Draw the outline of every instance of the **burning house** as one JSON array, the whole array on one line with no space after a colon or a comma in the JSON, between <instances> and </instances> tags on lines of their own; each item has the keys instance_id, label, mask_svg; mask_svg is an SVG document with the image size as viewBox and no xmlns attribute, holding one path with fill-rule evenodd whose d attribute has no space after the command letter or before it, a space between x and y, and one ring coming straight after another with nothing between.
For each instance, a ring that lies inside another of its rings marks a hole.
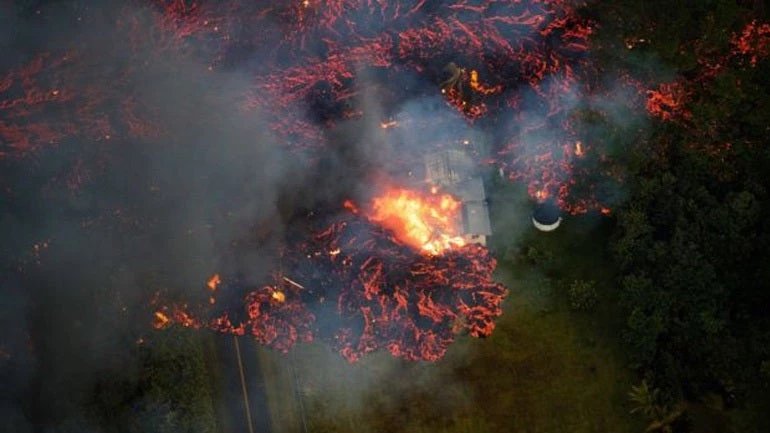
<instances>
[{"instance_id":1,"label":"burning house","mask_svg":"<svg viewBox=\"0 0 770 433\"><path fill-rule=\"evenodd\" d=\"M456 149L451 149L429 154L424 157L426 181L431 185L441 189L458 198L461 203L461 231L466 242L486 245L486 240L492 233L487 201L483 181L474 171L471 158L464 151Z\"/></svg>"}]
</instances>

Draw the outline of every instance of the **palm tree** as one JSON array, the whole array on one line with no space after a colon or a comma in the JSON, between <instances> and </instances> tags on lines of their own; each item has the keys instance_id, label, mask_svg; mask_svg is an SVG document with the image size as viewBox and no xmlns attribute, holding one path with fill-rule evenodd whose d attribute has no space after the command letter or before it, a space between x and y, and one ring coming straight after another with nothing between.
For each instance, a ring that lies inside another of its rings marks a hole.
<instances>
[{"instance_id":1,"label":"palm tree","mask_svg":"<svg viewBox=\"0 0 770 433\"><path fill-rule=\"evenodd\" d=\"M660 403L660 396L659 389L651 387L644 379L639 386L632 386L629 396L629 399L637 405L629 412L643 414L651 421L645 432L650 433L656 432L669 433L673 431L671 425L683 414L686 409L686 403L679 403L672 409Z\"/></svg>"},{"instance_id":2,"label":"palm tree","mask_svg":"<svg viewBox=\"0 0 770 433\"><path fill-rule=\"evenodd\" d=\"M659 399L659 389L655 388L651 388L644 379L639 386L631 386L631 390L628 395L631 401L637 405L630 411L631 414L640 413L651 419L655 419L659 418L664 410L658 403Z\"/></svg>"}]
</instances>

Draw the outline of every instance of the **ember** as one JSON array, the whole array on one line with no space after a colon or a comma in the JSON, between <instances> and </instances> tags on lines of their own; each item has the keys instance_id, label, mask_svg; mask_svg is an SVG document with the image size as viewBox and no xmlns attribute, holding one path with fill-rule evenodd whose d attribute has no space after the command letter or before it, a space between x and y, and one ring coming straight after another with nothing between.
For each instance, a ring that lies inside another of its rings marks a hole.
<instances>
[{"instance_id":1,"label":"ember","mask_svg":"<svg viewBox=\"0 0 770 433\"><path fill-rule=\"evenodd\" d=\"M219 274L214 274L209 280L207 284L208 288L212 290L216 290L217 286L221 283L221 280Z\"/></svg>"}]
</instances>

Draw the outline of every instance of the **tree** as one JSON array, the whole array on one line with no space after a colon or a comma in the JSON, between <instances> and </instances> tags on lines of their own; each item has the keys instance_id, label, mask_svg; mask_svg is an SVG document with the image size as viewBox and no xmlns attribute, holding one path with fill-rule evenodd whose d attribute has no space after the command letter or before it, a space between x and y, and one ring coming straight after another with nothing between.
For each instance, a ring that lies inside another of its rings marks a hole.
<instances>
[{"instance_id":1,"label":"tree","mask_svg":"<svg viewBox=\"0 0 770 433\"><path fill-rule=\"evenodd\" d=\"M631 410L631 414L638 413L642 414L651 421L645 431L648 432L657 432L670 433L673 431L672 424L679 419L686 409L686 405L683 403L678 404L672 409L661 403L660 390L649 386L646 380L643 380L639 386L633 386L629 394L629 399L637 405Z\"/></svg>"},{"instance_id":2,"label":"tree","mask_svg":"<svg viewBox=\"0 0 770 433\"><path fill-rule=\"evenodd\" d=\"M711 53L725 60L714 73L702 73L697 66L678 66L673 56L670 64L679 68L691 95L685 107L693 116L673 122L652 122L649 139L630 143L636 163L627 165L628 199L615 213L617 221L612 246L620 279L619 301L626 318L625 339L632 364L641 371L647 371L674 401L696 401L711 392L726 397L765 399L770 397L756 379L763 362L770 358L770 321L765 314L770 305L770 155L767 144L770 109L765 102L770 95L770 85L765 78L770 72L770 61L761 58L755 65L727 54L729 34L741 27L740 12L726 2L714 1L712 8L693 18L707 36L695 43L697 53ZM691 38L681 28L660 26L659 13L677 15L677 9L661 8L661 12L641 11L639 26L648 16L653 32L672 32L670 39L679 47ZM665 59L676 54L656 45L657 52ZM667 417L659 414L657 429L665 429Z\"/></svg>"}]
</instances>

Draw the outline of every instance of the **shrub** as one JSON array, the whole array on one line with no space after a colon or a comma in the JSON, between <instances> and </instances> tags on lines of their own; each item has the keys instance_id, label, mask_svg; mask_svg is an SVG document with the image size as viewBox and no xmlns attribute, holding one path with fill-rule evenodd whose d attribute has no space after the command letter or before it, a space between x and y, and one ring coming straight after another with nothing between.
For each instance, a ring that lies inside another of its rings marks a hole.
<instances>
[{"instance_id":1,"label":"shrub","mask_svg":"<svg viewBox=\"0 0 770 433\"><path fill-rule=\"evenodd\" d=\"M576 311L590 311L594 309L598 301L598 297L594 281L574 280L570 286L569 291L569 296L570 308Z\"/></svg>"},{"instance_id":2,"label":"shrub","mask_svg":"<svg viewBox=\"0 0 770 433\"><path fill-rule=\"evenodd\" d=\"M556 259L553 253L547 249L541 250L533 246L526 246L522 251L524 257L527 262L543 270L548 270L554 267Z\"/></svg>"}]
</instances>

